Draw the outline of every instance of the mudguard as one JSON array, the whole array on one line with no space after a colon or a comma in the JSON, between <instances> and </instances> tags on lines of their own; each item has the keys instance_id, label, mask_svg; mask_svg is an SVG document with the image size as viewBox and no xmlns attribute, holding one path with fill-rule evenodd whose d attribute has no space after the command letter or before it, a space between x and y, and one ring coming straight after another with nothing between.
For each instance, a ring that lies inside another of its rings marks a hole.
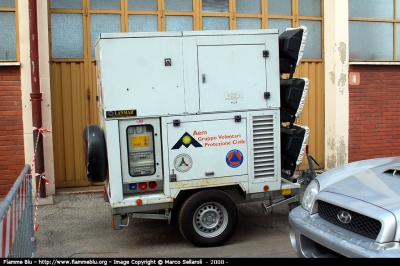
<instances>
[{"instance_id":1,"label":"mudguard","mask_svg":"<svg viewBox=\"0 0 400 266\"><path fill-rule=\"evenodd\" d=\"M108 167L108 163L106 149L106 145L103 130L97 125L87 125L84 129L83 133L84 143L85 166L86 172L86 176L89 181L93 183L98 182L104 182L106 179Z\"/></svg>"}]
</instances>

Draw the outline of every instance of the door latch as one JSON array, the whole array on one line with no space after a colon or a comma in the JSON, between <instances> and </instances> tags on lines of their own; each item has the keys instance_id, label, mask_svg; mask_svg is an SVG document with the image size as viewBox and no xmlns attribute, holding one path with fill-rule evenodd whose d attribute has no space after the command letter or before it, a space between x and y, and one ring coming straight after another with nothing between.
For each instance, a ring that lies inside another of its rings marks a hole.
<instances>
[{"instance_id":1,"label":"door latch","mask_svg":"<svg viewBox=\"0 0 400 266\"><path fill-rule=\"evenodd\" d=\"M180 126L180 120L173 120L173 125L176 126Z\"/></svg>"},{"instance_id":2,"label":"door latch","mask_svg":"<svg viewBox=\"0 0 400 266\"><path fill-rule=\"evenodd\" d=\"M174 173L174 169L172 169L172 174L170 176L170 181L172 182L176 182L176 174Z\"/></svg>"}]
</instances>

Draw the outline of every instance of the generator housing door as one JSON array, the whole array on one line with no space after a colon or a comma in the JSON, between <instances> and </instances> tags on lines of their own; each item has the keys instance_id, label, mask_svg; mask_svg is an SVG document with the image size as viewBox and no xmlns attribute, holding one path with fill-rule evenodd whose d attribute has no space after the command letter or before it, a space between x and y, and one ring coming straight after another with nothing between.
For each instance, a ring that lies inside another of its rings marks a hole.
<instances>
[{"instance_id":1,"label":"generator housing door","mask_svg":"<svg viewBox=\"0 0 400 266\"><path fill-rule=\"evenodd\" d=\"M231 176L248 175L248 157L247 146L246 117L246 113L235 113L236 116L242 116L241 122L235 122L234 114L203 115L168 118L168 131L169 163L170 173L175 172L177 181ZM180 118L180 123L178 127L172 121Z\"/></svg>"},{"instance_id":2,"label":"generator housing door","mask_svg":"<svg viewBox=\"0 0 400 266\"><path fill-rule=\"evenodd\" d=\"M263 57L263 51L266 49L264 44L244 45L220 45L198 46L198 59L200 106L200 112L247 110L266 108L267 104L263 93L267 91L266 70L266 58Z\"/></svg>"},{"instance_id":3,"label":"generator housing door","mask_svg":"<svg viewBox=\"0 0 400 266\"><path fill-rule=\"evenodd\" d=\"M123 183L125 184L142 182L143 181L155 181L163 179L162 170L161 141L160 122L159 118L149 118L145 119L137 119L121 120L119 123L120 139L121 163Z\"/></svg>"}]
</instances>

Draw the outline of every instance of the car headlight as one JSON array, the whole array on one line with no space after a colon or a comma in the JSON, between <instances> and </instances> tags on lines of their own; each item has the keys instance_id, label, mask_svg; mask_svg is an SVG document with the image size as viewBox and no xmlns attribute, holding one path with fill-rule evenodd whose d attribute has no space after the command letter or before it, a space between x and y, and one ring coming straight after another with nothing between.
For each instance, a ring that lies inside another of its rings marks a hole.
<instances>
[{"instance_id":1,"label":"car headlight","mask_svg":"<svg viewBox=\"0 0 400 266\"><path fill-rule=\"evenodd\" d=\"M304 193L301 205L303 208L309 212L310 212L312 206L315 200L315 198L319 192L319 184L317 180L313 180L307 187Z\"/></svg>"}]
</instances>

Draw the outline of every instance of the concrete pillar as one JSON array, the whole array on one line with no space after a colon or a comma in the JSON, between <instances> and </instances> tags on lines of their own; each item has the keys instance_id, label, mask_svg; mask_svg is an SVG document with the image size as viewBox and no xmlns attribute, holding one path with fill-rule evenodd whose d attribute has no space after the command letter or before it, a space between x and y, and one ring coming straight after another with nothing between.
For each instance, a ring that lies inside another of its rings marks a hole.
<instances>
[{"instance_id":1,"label":"concrete pillar","mask_svg":"<svg viewBox=\"0 0 400 266\"><path fill-rule=\"evenodd\" d=\"M348 77L349 61L349 40L348 11L348 0L324 0L324 59L325 63L324 67L325 87L325 168L330 169L348 163L349 101Z\"/></svg>"},{"instance_id":2,"label":"concrete pillar","mask_svg":"<svg viewBox=\"0 0 400 266\"><path fill-rule=\"evenodd\" d=\"M23 108L24 139L25 153L25 160L27 165L32 163L34 151L32 129L32 105L30 99L31 88L30 72L31 74L30 57L29 30L29 14L28 1L24 0L18 0L18 9L19 45L21 69L21 84ZM47 1L37 1L38 19L39 60L40 74L40 84L42 95L42 127L50 130L52 129L51 108L50 79L49 51L48 20ZM46 192L47 196L55 194L54 164L53 155L53 149L52 132L48 133L44 133L46 137L43 140L45 175L50 182L46 187ZM52 197L49 197L48 201L52 201Z\"/></svg>"}]
</instances>

